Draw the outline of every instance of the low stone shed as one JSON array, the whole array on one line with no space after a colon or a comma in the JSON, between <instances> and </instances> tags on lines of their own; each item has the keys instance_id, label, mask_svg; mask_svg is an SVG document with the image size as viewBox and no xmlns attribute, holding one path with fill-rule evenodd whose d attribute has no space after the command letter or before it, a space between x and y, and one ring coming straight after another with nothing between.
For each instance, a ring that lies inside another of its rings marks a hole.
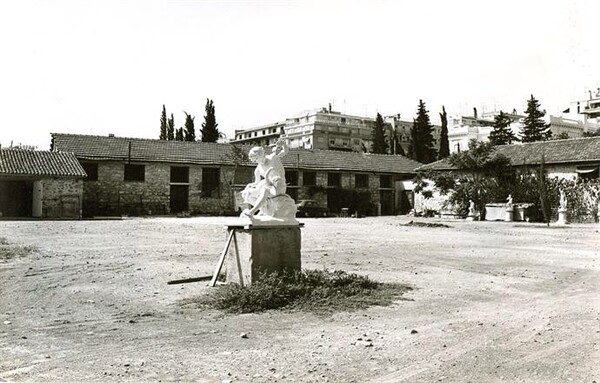
<instances>
[{"instance_id":1,"label":"low stone shed","mask_svg":"<svg viewBox=\"0 0 600 383\"><path fill-rule=\"evenodd\" d=\"M83 193L83 180L87 175L73 153L30 150L11 148L1 148L0 153L0 218L64 218L77 219L81 218L81 212Z\"/></svg>"}]
</instances>

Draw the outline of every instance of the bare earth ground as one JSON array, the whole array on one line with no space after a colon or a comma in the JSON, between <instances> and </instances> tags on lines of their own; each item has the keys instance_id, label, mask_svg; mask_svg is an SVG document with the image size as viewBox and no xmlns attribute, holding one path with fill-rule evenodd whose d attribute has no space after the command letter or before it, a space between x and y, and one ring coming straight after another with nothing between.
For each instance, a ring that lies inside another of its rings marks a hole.
<instances>
[{"instance_id":1,"label":"bare earth ground","mask_svg":"<svg viewBox=\"0 0 600 383\"><path fill-rule=\"evenodd\" d=\"M12 243L34 245L39 251L17 259L0 260L0 381L79 381L322 382L600 382L600 235L597 225L570 225L564 228L534 224L446 221L450 228L405 226L409 217L377 217L361 219L306 219L303 231L303 267L311 269L338 269L367 275L378 281L407 283L415 288L392 306L323 316L299 312L270 312L259 314L233 315L182 305L182 300L207 292L206 282L167 286L169 280L211 274L226 238L224 225L233 218L163 218L108 221L0 221L0 236ZM443 222L432 218L423 222Z\"/></svg>"}]
</instances>

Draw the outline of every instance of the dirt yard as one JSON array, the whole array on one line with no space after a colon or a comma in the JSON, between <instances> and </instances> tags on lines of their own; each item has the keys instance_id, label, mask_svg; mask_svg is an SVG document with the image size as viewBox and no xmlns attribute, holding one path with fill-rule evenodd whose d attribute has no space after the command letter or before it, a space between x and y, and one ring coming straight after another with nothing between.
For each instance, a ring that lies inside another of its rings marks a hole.
<instances>
[{"instance_id":1,"label":"dirt yard","mask_svg":"<svg viewBox=\"0 0 600 383\"><path fill-rule=\"evenodd\" d=\"M166 218L95 221L0 221L0 237L11 243L36 246L37 252L17 258L0 260L0 382L25 381L83 382L98 381L308 382L600 382L600 235L597 224L556 227L533 224L421 220L428 223L445 223L451 227L407 226L408 217L306 219L302 234L303 268L341 270L367 275L377 281L407 283L414 288L392 306L323 316L300 312L268 312L260 314L233 315L197 309L181 302L208 291L207 282L168 286L170 280L211 274L225 240L225 224L233 218Z\"/></svg>"}]
</instances>

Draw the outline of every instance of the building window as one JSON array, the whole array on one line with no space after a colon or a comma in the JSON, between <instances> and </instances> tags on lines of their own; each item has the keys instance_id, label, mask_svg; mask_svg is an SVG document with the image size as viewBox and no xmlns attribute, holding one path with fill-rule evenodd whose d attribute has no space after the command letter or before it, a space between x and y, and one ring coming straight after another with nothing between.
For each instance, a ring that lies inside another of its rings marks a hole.
<instances>
[{"instance_id":1,"label":"building window","mask_svg":"<svg viewBox=\"0 0 600 383\"><path fill-rule=\"evenodd\" d=\"M218 198L219 194L220 176L220 168L202 168L202 181L201 196L205 198Z\"/></svg>"},{"instance_id":2,"label":"building window","mask_svg":"<svg viewBox=\"0 0 600 383\"><path fill-rule=\"evenodd\" d=\"M380 188L390 188L392 187L391 176L389 175L381 175L380 178Z\"/></svg>"},{"instance_id":3,"label":"building window","mask_svg":"<svg viewBox=\"0 0 600 383\"><path fill-rule=\"evenodd\" d=\"M124 164L124 181L132 181L145 182L145 165L140 165Z\"/></svg>"},{"instance_id":4,"label":"building window","mask_svg":"<svg viewBox=\"0 0 600 383\"><path fill-rule=\"evenodd\" d=\"M303 174L303 185L308 186L315 186L316 184L316 172L312 171L304 171Z\"/></svg>"},{"instance_id":5,"label":"building window","mask_svg":"<svg viewBox=\"0 0 600 383\"><path fill-rule=\"evenodd\" d=\"M346 123L346 118L342 117L341 119L341 123L344 124Z\"/></svg>"},{"instance_id":6,"label":"building window","mask_svg":"<svg viewBox=\"0 0 600 383\"><path fill-rule=\"evenodd\" d=\"M296 171L285 171L285 176L287 184L291 186L298 186L298 172Z\"/></svg>"},{"instance_id":7,"label":"building window","mask_svg":"<svg viewBox=\"0 0 600 383\"><path fill-rule=\"evenodd\" d=\"M369 186L369 175L367 174L355 174L355 187L358 188L365 188Z\"/></svg>"},{"instance_id":8,"label":"building window","mask_svg":"<svg viewBox=\"0 0 600 383\"><path fill-rule=\"evenodd\" d=\"M328 173L328 186L333 187L340 187L341 185L341 173Z\"/></svg>"},{"instance_id":9,"label":"building window","mask_svg":"<svg viewBox=\"0 0 600 383\"><path fill-rule=\"evenodd\" d=\"M170 178L170 182L173 183L189 183L189 167L181 167L173 166L171 167Z\"/></svg>"},{"instance_id":10,"label":"building window","mask_svg":"<svg viewBox=\"0 0 600 383\"><path fill-rule=\"evenodd\" d=\"M92 181L97 181L98 179L98 163L83 162L85 163L81 163L81 164L87 175L87 179L85 180Z\"/></svg>"}]
</instances>

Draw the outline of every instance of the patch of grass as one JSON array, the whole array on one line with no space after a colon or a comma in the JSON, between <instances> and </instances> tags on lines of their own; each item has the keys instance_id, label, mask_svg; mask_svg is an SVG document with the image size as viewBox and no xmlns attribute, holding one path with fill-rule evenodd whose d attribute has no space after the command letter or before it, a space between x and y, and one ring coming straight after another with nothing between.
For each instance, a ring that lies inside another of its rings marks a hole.
<instances>
[{"instance_id":1,"label":"patch of grass","mask_svg":"<svg viewBox=\"0 0 600 383\"><path fill-rule=\"evenodd\" d=\"M374 281L365 276L338 271L303 270L298 272L290 273L279 273L263 274L250 287L241 287L236 284L222 286L213 290L207 295L194 299L192 303L219 309L232 313L248 313L259 312L271 309L278 309L299 310L320 313L329 313L337 311L349 311L362 309L375 305L385 306L391 304L410 288L406 285L382 283Z\"/></svg>"},{"instance_id":2,"label":"patch of grass","mask_svg":"<svg viewBox=\"0 0 600 383\"><path fill-rule=\"evenodd\" d=\"M451 226L445 224L439 223L421 222L415 221L411 221L404 225L407 226L427 227L437 227L450 228Z\"/></svg>"},{"instance_id":3,"label":"patch of grass","mask_svg":"<svg viewBox=\"0 0 600 383\"><path fill-rule=\"evenodd\" d=\"M24 246L20 245L10 244L6 238L0 236L0 258L5 260L25 256L29 254L35 250L35 248L31 246Z\"/></svg>"}]
</instances>

